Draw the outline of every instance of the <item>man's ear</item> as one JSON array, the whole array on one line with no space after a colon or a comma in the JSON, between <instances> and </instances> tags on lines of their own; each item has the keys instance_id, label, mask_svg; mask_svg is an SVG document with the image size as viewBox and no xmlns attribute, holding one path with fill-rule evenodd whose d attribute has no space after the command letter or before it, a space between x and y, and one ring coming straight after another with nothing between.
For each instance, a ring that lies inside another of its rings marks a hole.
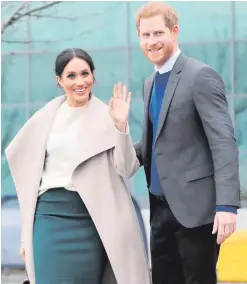
<instances>
[{"instance_id":1,"label":"man's ear","mask_svg":"<svg viewBox=\"0 0 247 284\"><path fill-rule=\"evenodd\" d=\"M176 36L178 36L179 30L179 29L178 25L174 25L172 29L172 33Z\"/></svg>"}]
</instances>

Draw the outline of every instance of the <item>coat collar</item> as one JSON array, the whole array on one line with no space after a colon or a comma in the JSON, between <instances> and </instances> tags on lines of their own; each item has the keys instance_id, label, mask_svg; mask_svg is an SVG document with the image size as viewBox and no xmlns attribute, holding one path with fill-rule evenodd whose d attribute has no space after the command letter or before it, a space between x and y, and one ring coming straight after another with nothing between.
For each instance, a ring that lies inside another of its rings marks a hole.
<instances>
[{"instance_id":1,"label":"coat collar","mask_svg":"<svg viewBox=\"0 0 247 284\"><path fill-rule=\"evenodd\" d=\"M66 100L66 96L61 96L54 99L37 112L26 123L11 142L5 151L10 170L17 190L25 187L24 191L31 187L33 191L33 187L39 188L41 178L46 154L46 147L50 131L57 112L61 105ZM111 118L108 113L108 107L100 100L93 96L92 101L87 109L87 116L88 122L87 127L80 130L79 137L78 139L88 143L83 143L83 147L78 147L78 149L72 149L72 151L76 151L77 157L76 167L92 157L115 146L116 128Z\"/></svg>"}]
</instances>

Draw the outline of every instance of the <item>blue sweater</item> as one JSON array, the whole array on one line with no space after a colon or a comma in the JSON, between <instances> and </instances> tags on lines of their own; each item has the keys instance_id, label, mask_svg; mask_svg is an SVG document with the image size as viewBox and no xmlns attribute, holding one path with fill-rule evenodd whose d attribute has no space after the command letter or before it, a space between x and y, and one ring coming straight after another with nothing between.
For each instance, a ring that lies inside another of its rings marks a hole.
<instances>
[{"instance_id":1,"label":"blue sweater","mask_svg":"<svg viewBox=\"0 0 247 284\"><path fill-rule=\"evenodd\" d=\"M153 142L152 149L151 170L151 181L150 192L154 194L155 195L163 196L164 195L160 182L155 161L154 148L155 139L156 135L159 118L160 111L167 84L169 77L171 72L160 74L157 71L155 78L153 90L150 102L149 111L149 117L152 123L153 129Z\"/></svg>"},{"instance_id":2,"label":"blue sweater","mask_svg":"<svg viewBox=\"0 0 247 284\"><path fill-rule=\"evenodd\" d=\"M168 81L171 71L161 74L157 71L155 78L153 90L150 102L149 111L149 117L152 123L153 129L153 143L152 148L151 171L151 181L150 192L155 195L164 196L164 194L160 182L155 161L154 148L155 139L156 135L159 118L160 112L161 107ZM226 205L216 206L216 212L222 211L227 212L237 213L237 208L232 206Z\"/></svg>"}]
</instances>

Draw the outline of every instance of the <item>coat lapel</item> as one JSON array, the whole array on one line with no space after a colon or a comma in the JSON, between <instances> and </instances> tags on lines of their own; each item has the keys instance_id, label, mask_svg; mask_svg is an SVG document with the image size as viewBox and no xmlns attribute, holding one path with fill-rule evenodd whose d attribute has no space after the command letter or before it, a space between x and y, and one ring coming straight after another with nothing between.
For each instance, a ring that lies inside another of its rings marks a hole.
<instances>
[{"instance_id":1,"label":"coat lapel","mask_svg":"<svg viewBox=\"0 0 247 284\"><path fill-rule=\"evenodd\" d=\"M80 133L78 139L77 159L76 161L77 167L85 161L98 154L114 147L115 147L115 139L117 130L114 124L112 119L108 113L107 106L101 101L93 96L93 100L89 108L87 109L86 118L89 122L87 124L83 124L83 128Z\"/></svg>"},{"instance_id":2,"label":"coat lapel","mask_svg":"<svg viewBox=\"0 0 247 284\"><path fill-rule=\"evenodd\" d=\"M156 144L157 139L159 136L167 116L168 111L174 94L179 81L181 76L181 73L183 66L185 58L182 54L180 54L171 72L170 78L169 78L164 97L161 108L160 113L157 130L156 135L155 142Z\"/></svg>"},{"instance_id":3,"label":"coat lapel","mask_svg":"<svg viewBox=\"0 0 247 284\"><path fill-rule=\"evenodd\" d=\"M44 108L39 111L26 123L13 140L5 151L12 176L17 190L23 188L26 194L29 187L33 193L35 191L37 192L39 187L45 160L46 148L49 135L57 111L66 98L66 96L60 96L47 104ZM115 139L116 129L111 118L108 114L107 107L103 102L93 96L92 101L89 108L86 109L88 122L86 126L80 131L78 139L78 147L75 149L70 149L77 152L77 159L76 164L77 166L93 156L98 154L115 146ZM83 143L85 140L90 142L86 143Z\"/></svg>"},{"instance_id":4,"label":"coat lapel","mask_svg":"<svg viewBox=\"0 0 247 284\"><path fill-rule=\"evenodd\" d=\"M51 126L56 114L57 110L65 99L64 95L53 100L42 109L35 114L21 129L12 141L5 151L12 176L18 191L18 189L23 188L26 192L30 187L33 191L34 188L38 189L45 158L46 149L46 145Z\"/></svg>"}]
</instances>

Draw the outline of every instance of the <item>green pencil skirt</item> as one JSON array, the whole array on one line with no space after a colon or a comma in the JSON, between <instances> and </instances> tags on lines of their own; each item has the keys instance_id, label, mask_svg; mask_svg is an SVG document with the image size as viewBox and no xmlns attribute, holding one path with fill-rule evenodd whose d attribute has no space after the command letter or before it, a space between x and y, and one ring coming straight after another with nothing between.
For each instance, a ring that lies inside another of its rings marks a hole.
<instances>
[{"instance_id":1,"label":"green pencil skirt","mask_svg":"<svg viewBox=\"0 0 247 284\"><path fill-rule=\"evenodd\" d=\"M106 260L106 254L102 243L95 226L82 200L77 192L69 191L64 188L54 188L47 191L38 198L35 216L33 236L33 242L34 264L36 284L101 284L104 267Z\"/></svg>"}]
</instances>

